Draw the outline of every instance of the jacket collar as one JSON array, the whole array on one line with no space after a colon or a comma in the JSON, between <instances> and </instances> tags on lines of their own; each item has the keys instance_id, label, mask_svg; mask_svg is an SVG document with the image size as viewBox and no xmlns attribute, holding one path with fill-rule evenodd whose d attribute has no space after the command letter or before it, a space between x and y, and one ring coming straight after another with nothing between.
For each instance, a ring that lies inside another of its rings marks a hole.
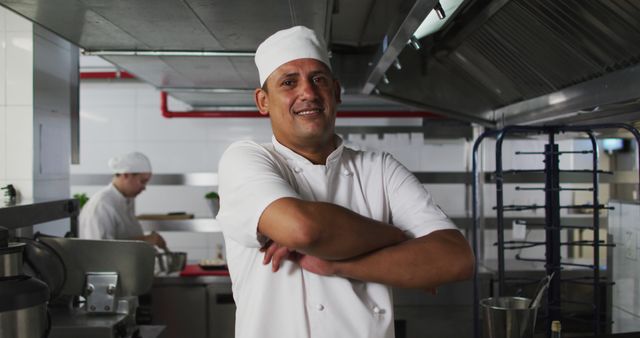
<instances>
[{"instance_id":1,"label":"jacket collar","mask_svg":"<svg viewBox=\"0 0 640 338\"><path fill-rule=\"evenodd\" d=\"M286 159L289 161L294 161L300 163L311 165L315 165L304 157L298 154L289 148L285 146L278 142L274 135L272 137L272 142L276 151ZM327 166L339 160L342 154L344 147L344 143L342 138L338 135L334 135L336 142L337 146L335 150L327 157L326 164Z\"/></svg>"}]
</instances>

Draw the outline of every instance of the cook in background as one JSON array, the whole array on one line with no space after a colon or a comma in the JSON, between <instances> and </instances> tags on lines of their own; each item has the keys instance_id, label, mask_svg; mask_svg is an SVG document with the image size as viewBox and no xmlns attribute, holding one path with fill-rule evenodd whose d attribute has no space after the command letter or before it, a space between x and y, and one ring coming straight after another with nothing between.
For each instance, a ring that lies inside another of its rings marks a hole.
<instances>
[{"instance_id":1,"label":"cook in background","mask_svg":"<svg viewBox=\"0 0 640 338\"><path fill-rule=\"evenodd\" d=\"M335 131L336 108L340 100L340 84L332 73L326 45L311 29L299 26L275 33L258 47L255 57L262 87L255 90L255 101L260 113L270 117L273 134L271 143L259 144L249 141L235 142L225 152L219 165L219 188L221 207L218 217L225 238L227 257L236 305L236 338L266 337L283 338L394 337L394 325L391 286L431 290L445 283L471 278L475 262L468 243L455 226L437 206L417 178L389 154L382 152L359 151L346 147Z\"/></svg>"},{"instance_id":2,"label":"cook in background","mask_svg":"<svg viewBox=\"0 0 640 338\"><path fill-rule=\"evenodd\" d=\"M133 152L113 157L109 160L108 165L114 175L110 184L94 194L82 208L79 217L79 237L87 239L109 239L142 240L159 247L165 249L166 244L163 238L157 232L152 232L148 235L144 235L142 228L135 215L135 197L145 190L147 184L151 177L152 173L150 161L143 153Z\"/></svg>"}]
</instances>

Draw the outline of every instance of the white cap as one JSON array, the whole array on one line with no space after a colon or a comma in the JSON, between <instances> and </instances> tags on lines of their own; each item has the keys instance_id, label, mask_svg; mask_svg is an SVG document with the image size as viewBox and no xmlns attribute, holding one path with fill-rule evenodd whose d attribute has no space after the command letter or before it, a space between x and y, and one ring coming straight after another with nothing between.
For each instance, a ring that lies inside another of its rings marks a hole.
<instances>
[{"instance_id":1,"label":"white cap","mask_svg":"<svg viewBox=\"0 0 640 338\"><path fill-rule=\"evenodd\" d=\"M143 154L138 152L133 152L112 157L108 162L109 167L114 174L131 173L147 173L152 171L150 162L148 158Z\"/></svg>"},{"instance_id":2,"label":"white cap","mask_svg":"<svg viewBox=\"0 0 640 338\"><path fill-rule=\"evenodd\" d=\"M259 72L260 84L262 87L270 74L280 66L286 63L297 59L310 58L321 61L331 69L328 52L325 44L322 38L316 35L314 31L304 26L296 26L291 28L279 31L269 37L260 44L257 49L255 55L255 62Z\"/></svg>"}]
</instances>

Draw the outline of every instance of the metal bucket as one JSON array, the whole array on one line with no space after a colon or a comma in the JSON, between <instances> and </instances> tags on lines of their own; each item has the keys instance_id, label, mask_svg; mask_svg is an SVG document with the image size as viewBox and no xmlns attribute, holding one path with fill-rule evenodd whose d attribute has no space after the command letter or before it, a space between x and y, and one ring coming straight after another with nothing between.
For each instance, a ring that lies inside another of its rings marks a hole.
<instances>
[{"instance_id":1,"label":"metal bucket","mask_svg":"<svg viewBox=\"0 0 640 338\"><path fill-rule=\"evenodd\" d=\"M156 253L156 268L155 275L164 274L168 274L182 271L185 267L187 259L187 252L167 252L163 253Z\"/></svg>"},{"instance_id":2,"label":"metal bucket","mask_svg":"<svg viewBox=\"0 0 640 338\"><path fill-rule=\"evenodd\" d=\"M487 298L480 301L483 316L484 338L531 338L533 337L538 307L529 309L529 304L531 303L531 299L519 297L498 297L496 298Z\"/></svg>"}]
</instances>

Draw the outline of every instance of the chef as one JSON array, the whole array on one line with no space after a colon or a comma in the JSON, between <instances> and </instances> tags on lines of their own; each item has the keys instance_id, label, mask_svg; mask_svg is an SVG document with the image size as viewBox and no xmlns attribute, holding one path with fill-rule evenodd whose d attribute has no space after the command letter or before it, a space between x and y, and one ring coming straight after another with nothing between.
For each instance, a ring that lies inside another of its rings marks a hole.
<instances>
[{"instance_id":1,"label":"chef","mask_svg":"<svg viewBox=\"0 0 640 338\"><path fill-rule=\"evenodd\" d=\"M114 175L110 184L93 195L81 210L79 217L79 237L87 239L109 239L142 240L161 248L166 249L166 244L163 238L157 232L152 232L148 235L144 235L142 228L135 215L135 197L145 190L147 184L151 177L152 173L150 161L143 153L133 152L112 157L108 162L109 167Z\"/></svg>"},{"instance_id":2,"label":"chef","mask_svg":"<svg viewBox=\"0 0 640 338\"><path fill-rule=\"evenodd\" d=\"M269 116L273 133L272 142L261 144L249 141L235 142L225 152L219 164L219 187L221 207L218 217L225 239L228 263L236 306L236 338L326 338L347 337L394 338L394 322L392 296L390 286L431 290L445 283L472 277L474 260L468 243L412 173L387 153L355 150L347 147L335 132L335 119L341 91L339 83L332 73L326 45L311 29L298 26L275 33L259 46L255 55L261 86L255 90L254 98L260 113Z\"/></svg>"}]
</instances>

